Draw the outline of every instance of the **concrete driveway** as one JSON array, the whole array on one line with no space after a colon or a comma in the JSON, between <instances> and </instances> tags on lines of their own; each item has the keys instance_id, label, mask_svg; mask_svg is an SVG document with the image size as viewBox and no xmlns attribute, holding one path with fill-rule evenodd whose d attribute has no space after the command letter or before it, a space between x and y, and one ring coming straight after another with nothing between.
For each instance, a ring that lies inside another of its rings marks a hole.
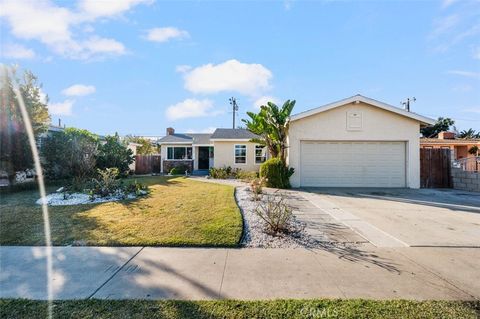
<instances>
[{"instance_id":1,"label":"concrete driveway","mask_svg":"<svg viewBox=\"0 0 480 319\"><path fill-rule=\"evenodd\" d=\"M319 208L345 224L372 243L378 247L480 247L480 193L476 193L446 189L422 189L418 190L406 189L321 189L309 188L304 190L303 196Z\"/></svg>"}]
</instances>

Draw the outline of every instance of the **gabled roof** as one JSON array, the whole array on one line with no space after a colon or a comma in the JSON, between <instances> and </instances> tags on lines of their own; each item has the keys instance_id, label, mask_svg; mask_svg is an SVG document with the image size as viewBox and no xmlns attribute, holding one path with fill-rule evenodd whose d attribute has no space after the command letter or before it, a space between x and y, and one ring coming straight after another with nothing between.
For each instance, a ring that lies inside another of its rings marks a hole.
<instances>
[{"instance_id":1,"label":"gabled roof","mask_svg":"<svg viewBox=\"0 0 480 319\"><path fill-rule=\"evenodd\" d=\"M291 116L291 121L295 121L306 117L333 109L337 107L343 106L351 103L360 102L374 106L387 111L419 121L423 125L433 125L435 122L435 120L412 112L409 112L401 108L396 107L373 99L358 94L354 96L344 99L328 104L309 110L296 114Z\"/></svg>"},{"instance_id":2,"label":"gabled roof","mask_svg":"<svg viewBox=\"0 0 480 319\"><path fill-rule=\"evenodd\" d=\"M175 144L210 144L210 138L212 134L210 133L177 133L165 136L159 139L157 143L160 144L170 144L168 143Z\"/></svg>"},{"instance_id":3,"label":"gabled roof","mask_svg":"<svg viewBox=\"0 0 480 319\"><path fill-rule=\"evenodd\" d=\"M219 128L214 131L214 132L211 137L211 140L222 140L226 139L231 140L249 140L253 138L258 138L259 136L245 129L233 129L223 128Z\"/></svg>"}]
</instances>

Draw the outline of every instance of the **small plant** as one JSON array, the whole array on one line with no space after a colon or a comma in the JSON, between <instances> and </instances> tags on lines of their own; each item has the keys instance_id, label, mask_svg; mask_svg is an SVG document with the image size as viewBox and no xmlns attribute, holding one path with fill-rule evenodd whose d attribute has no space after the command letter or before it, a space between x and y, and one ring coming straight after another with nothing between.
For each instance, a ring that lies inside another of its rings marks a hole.
<instances>
[{"instance_id":1,"label":"small plant","mask_svg":"<svg viewBox=\"0 0 480 319\"><path fill-rule=\"evenodd\" d=\"M131 194L135 194L137 196L145 195L148 191L148 189L146 185L140 183L136 180L132 183L130 183L124 186L123 191L125 195Z\"/></svg>"},{"instance_id":2,"label":"small plant","mask_svg":"<svg viewBox=\"0 0 480 319\"><path fill-rule=\"evenodd\" d=\"M184 165L179 165L181 166L174 167L170 170L169 174L172 175L184 175L187 171L188 173L188 167Z\"/></svg>"},{"instance_id":3,"label":"small plant","mask_svg":"<svg viewBox=\"0 0 480 319\"><path fill-rule=\"evenodd\" d=\"M293 219L292 209L286 204L284 196L280 194L281 195L272 195L266 196L264 201L260 202L260 204L256 207L255 212L265 223L266 228L266 232L271 235L277 235L283 233L287 233L291 232L292 228L291 224Z\"/></svg>"},{"instance_id":4,"label":"small plant","mask_svg":"<svg viewBox=\"0 0 480 319\"><path fill-rule=\"evenodd\" d=\"M238 168L233 168L229 166L225 166L221 168L211 168L209 171L210 176L215 179L227 179L231 178L235 179L239 178L239 177L242 172L242 170Z\"/></svg>"},{"instance_id":5,"label":"small plant","mask_svg":"<svg viewBox=\"0 0 480 319\"><path fill-rule=\"evenodd\" d=\"M254 201L258 201L262 198L263 190L263 186L265 182L265 178L254 178L250 183L250 189L252 193L252 200Z\"/></svg>"},{"instance_id":6,"label":"small plant","mask_svg":"<svg viewBox=\"0 0 480 319\"><path fill-rule=\"evenodd\" d=\"M101 197L105 197L113 195L118 192L119 188L120 188L120 184L117 179L119 172L117 168L107 168L103 170L98 169L98 178L93 178L93 183L94 185L92 189L95 195L99 195Z\"/></svg>"},{"instance_id":7,"label":"small plant","mask_svg":"<svg viewBox=\"0 0 480 319\"><path fill-rule=\"evenodd\" d=\"M251 182L256 179L258 178L258 172L252 171L244 171L240 170L237 174L237 179L239 179L242 181L247 182Z\"/></svg>"}]
</instances>

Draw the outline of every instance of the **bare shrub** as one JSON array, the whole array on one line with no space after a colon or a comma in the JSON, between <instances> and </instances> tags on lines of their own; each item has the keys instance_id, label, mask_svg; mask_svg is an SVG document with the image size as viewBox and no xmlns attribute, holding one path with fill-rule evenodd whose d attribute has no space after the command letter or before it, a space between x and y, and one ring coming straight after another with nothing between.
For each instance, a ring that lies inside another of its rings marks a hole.
<instances>
[{"instance_id":1,"label":"bare shrub","mask_svg":"<svg viewBox=\"0 0 480 319\"><path fill-rule=\"evenodd\" d=\"M273 235L277 235L283 233L285 234L291 232L292 230L293 215L292 210L286 203L285 198L283 194L276 194L272 195L268 195L264 197L264 200L260 201L258 205L255 210L255 212L265 223L265 229L268 234Z\"/></svg>"},{"instance_id":2,"label":"bare shrub","mask_svg":"<svg viewBox=\"0 0 480 319\"><path fill-rule=\"evenodd\" d=\"M263 186L265 183L266 179L264 178L256 178L250 181L250 189L252 193L252 199L253 201L257 201L261 200L263 193Z\"/></svg>"}]
</instances>

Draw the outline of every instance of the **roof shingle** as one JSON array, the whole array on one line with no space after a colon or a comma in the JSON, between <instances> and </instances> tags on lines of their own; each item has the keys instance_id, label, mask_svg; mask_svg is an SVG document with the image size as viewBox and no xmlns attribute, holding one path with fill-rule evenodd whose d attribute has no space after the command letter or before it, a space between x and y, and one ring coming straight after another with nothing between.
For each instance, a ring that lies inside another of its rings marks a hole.
<instances>
[{"instance_id":1,"label":"roof shingle","mask_svg":"<svg viewBox=\"0 0 480 319\"><path fill-rule=\"evenodd\" d=\"M247 139L258 138L259 136L245 129L237 129L217 128L213 134L212 133L211 139L233 139L231 140L240 139Z\"/></svg>"}]
</instances>

